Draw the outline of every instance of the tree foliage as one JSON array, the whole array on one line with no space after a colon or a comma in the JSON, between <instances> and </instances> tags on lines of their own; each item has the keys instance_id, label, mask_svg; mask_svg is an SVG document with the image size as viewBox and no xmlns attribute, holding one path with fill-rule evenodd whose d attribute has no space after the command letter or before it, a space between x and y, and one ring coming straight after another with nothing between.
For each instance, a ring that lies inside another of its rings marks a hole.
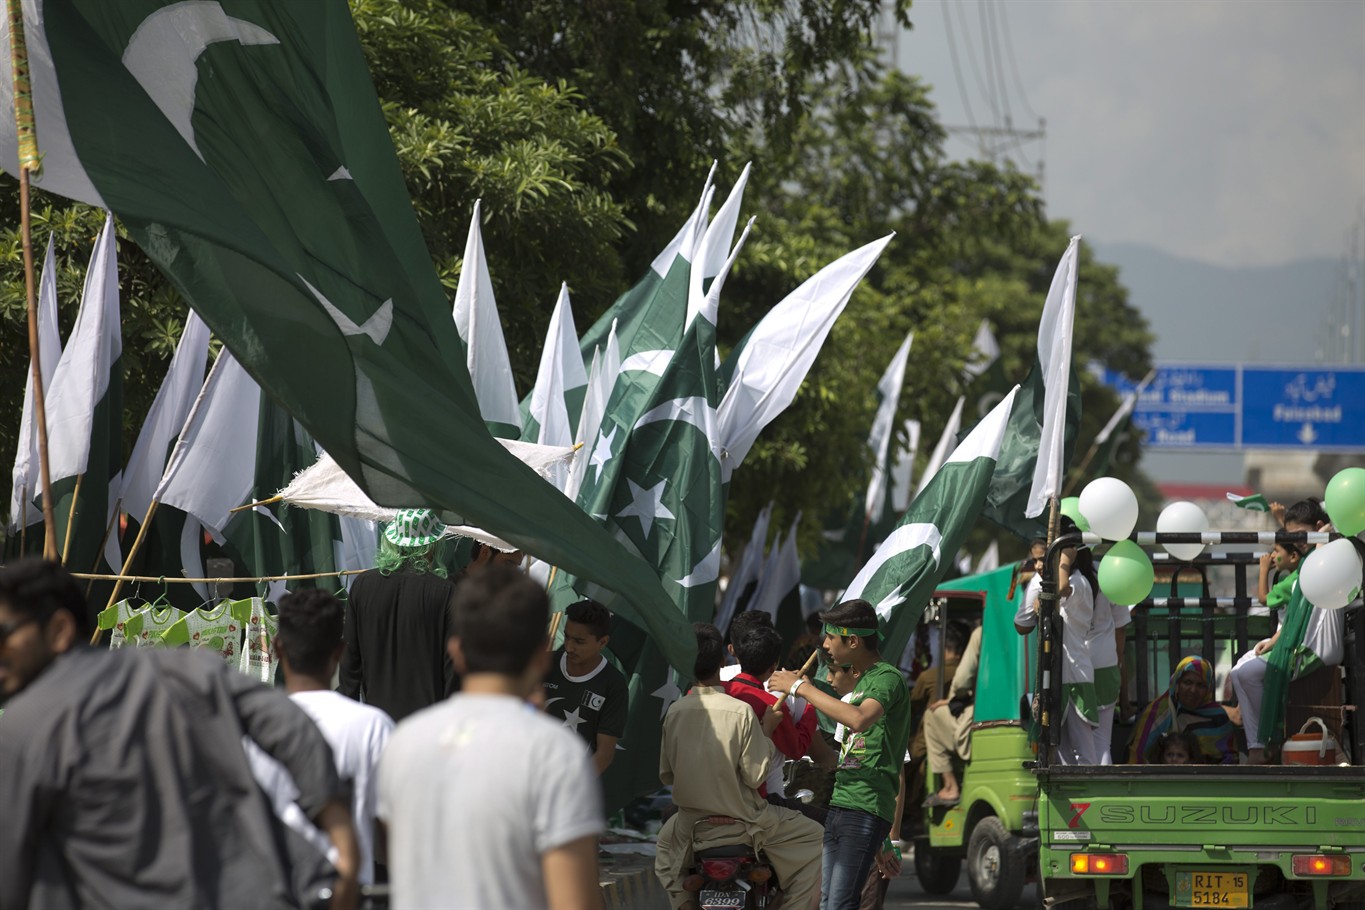
<instances>
[{"instance_id":1,"label":"tree foliage","mask_svg":"<svg viewBox=\"0 0 1365 910\"><path fill-rule=\"evenodd\" d=\"M759 219L721 300L721 348L732 346L778 300L838 255L895 230L896 238L853 298L792 408L765 431L732 483L728 541L743 541L760 506L776 498L775 528L803 510L802 551L814 549L822 514L844 507L865 482L874 383L908 330L916 333L899 416L921 420L927 452L962 389L961 375L980 319L992 321L1008 375L1021 379L1032 358L1039 313L1069 228L1048 217L1032 178L1008 167L947 157L945 132L924 82L881 65L869 39L883 5L875 0L585 0L351 0L354 16L419 221L441 281L454 292L474 199L482 198L484 238L519 390L528 390L559 283L568 281L580 330L637 278L691 210L713 159L723 190L748 160L755 165L744 208ZM165 370L184 321L184 302L135 246L121 242L128 448ZM1151 337L1113 270L1083 245L1076 329L1076 361L1097 360L1137 378L1147 370ZM17 215L0 232L0 333L0 408L15 418L0 422L0 454L13 453L27 357ZM96 211L37 193L33 205L36 242L55 236L63 333L74 320L84 267L103 216ZM1086 374L1082 451L1119 402ZM17 214L17 184L0 179L0 207ZM1136 439L1125 440L1114 473L1131 475Z\"/></svg>"}]
</instances>

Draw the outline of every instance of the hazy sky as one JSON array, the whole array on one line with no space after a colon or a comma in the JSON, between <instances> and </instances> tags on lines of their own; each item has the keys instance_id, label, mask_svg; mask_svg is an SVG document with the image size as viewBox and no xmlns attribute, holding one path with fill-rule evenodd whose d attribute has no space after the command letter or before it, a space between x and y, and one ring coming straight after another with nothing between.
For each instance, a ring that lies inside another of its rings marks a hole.
<instances>
[{"instance_id":1,"label":"hazy sky","mask_svg":"<svg viewBox=\"0 0 1365 910\"><path fill-rule=\"evenodd\" d=\"M1045 188L1050 214L1071 219L1074 229L1103 244L1144 243L1197 260L1228 266L1277 263L1308 257L1340 258L1346 248L1345 234L1360 215L1365 192L1365 3L1360 0L1143 0L916 0L909 12L915 28L900 35L899 67L930 82L945 124L969 123L950 54L954 46L975 123L1003 123L1005 95L1016 128L1037 128L1027 108L1046 119L1046 140L1029 142L1015 158L1025 169L1045 159ZM949 145L954 156L975 155L975 140L956 136ZM995 84L993 110L984 85Z\"/></svg>"}]
</instances>

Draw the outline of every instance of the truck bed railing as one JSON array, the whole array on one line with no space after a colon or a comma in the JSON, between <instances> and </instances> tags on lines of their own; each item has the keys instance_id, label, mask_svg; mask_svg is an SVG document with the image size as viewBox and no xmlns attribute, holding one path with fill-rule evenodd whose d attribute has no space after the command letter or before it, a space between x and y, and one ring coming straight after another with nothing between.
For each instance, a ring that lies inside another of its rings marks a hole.
<instances>
[{"instance_id":1,"label":"truck bed railing","mask_svg":"<svg viewBox=\"0 0 1365 910\"><path fill-rule=\"evenodd\" d=\"M1258 605L1247 574L1258 565L1261 553L1276 543L1317 545L1339 536L1325 532L1246 531L1209 531L1201 532L1139 532L1130 537L1149 551L1157 571L1171 571L1166 594L1151 597L1132 607L1132 638L1136 659L1131 669L1137 705L1146 705L1154 695L1154 688L1165 689L1165 681L1152 678L1156 641L1165 638L1168 665L1173 668L1185 654L1195 650L1212 663L1217 663L1218 626L1232 623L1232 635L1220 637L1235 644L1238 656L1251 648L1251 609ZM1091 532L1062 535L1049 548L1044 564L1039 622L1038 700L1037 717L1042 732L1037 767L1043 771L1054 763L1064 699L1062 684L1062 621L1056 605L1056 571L1062 549L1083 544L1094 548L1106 542ZM1359 609L1352 609L1347 618L1344 664L1365 667L1365 636ZM1209 568L1232 568L1234 593L1232 597L1213 597L1208 572ZM1204 552L1192 560L1178 560L1159 548L1162 544L1195 544L1232 549ZM1365 697L1365 672L1348 673L1348 699L1356 705ZM1179 585L1188 582L1190 573L1196 573L1202 596L1180 596ZM1361 732L1354 731L1353 755L1361 755ZM1164 620L1164 636L1152 630Z\"/></svg>"}]
</instances>

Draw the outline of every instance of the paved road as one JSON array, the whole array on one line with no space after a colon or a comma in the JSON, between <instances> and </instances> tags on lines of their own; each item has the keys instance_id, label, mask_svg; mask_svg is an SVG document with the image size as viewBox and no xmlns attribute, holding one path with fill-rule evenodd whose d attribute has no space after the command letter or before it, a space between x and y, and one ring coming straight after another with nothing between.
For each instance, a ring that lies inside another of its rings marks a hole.
<instances>
[{"instance_id":1,"label":"paved road","mask_svg":"<svg viewBox=\"0 0 1365 910\"><path fill-rule=\"evenodd\" d=\"M884 910L905 910L912 907L918 910L977 910L977 904L973 901L965 873L960 876L957 887L950 895L934 896L925 895L918 885L912 867L907 863L902 875L890 884ZM1035 910L1035 885L1026 885L1016 910Z\"/></svg>"}]
</instances>

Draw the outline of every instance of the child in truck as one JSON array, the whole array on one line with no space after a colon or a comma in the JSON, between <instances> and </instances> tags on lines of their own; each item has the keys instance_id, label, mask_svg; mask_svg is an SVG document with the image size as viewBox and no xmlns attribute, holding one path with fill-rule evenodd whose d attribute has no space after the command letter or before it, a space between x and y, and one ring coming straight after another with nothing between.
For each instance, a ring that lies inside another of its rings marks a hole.
<instances>
[{"instance_id":1,"label":"child in truck","mask_svg":"<svg viewBox=\"0 0 1365 910\"><path fill-rule=\"evenodd\" d=\"M1156 753L1159 758L1159 763L1169 765L1202 763L1203 756L1198 740L1191 733L1181 730L1171 730L1161 736L1157 742Z\"/></svg>"}]
</instances>

